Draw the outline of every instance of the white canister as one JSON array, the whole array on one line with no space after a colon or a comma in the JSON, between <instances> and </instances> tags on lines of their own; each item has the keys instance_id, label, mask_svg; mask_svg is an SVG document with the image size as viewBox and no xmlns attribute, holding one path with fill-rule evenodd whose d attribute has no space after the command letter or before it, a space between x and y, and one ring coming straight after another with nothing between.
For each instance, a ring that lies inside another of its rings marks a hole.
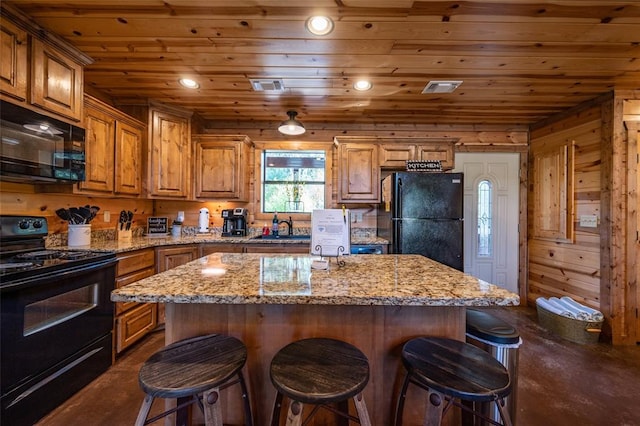
<instances>
[{"instance_id":1,"label":"white canister","mask_svg":"<svg viewBox=\"0 0 640 426\"><path fill-rule=\"evenodd\" d=\"M85 246L89 246L91 242L91 224L69 224L68 229L68 246L73 247Z\"/></svg>"},{"instance_id":2,"label":"white canister","mask_svg":"<svg viewBox=\"0 0 640 426\"><path fill-rule=\"evenodd\" d=\"M182 227L181 225L173 224L172 227L172 237L181 237Z\"/></svg>"},{"instance_id":3,"label":"white canister","mask_svg":"<svg viewBox=\"0 0 640 426\"><path fill-rule=\"evenodd\" d=\"M199 222L198 220L199 227L198 232L203 233L208 233L209 231L209 210L206 208L201 208L199 212Z\"/></svg>"}]
</instances>

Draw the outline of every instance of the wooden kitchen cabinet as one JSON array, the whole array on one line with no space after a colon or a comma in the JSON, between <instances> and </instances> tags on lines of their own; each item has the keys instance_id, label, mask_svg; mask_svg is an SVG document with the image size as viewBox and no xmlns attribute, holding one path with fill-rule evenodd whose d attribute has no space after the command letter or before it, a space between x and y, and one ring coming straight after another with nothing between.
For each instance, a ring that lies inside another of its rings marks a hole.
<instances>
[{"instance_id":1,"label":"wooden kitchen cabinet","mask_svg":"<svg viewBox=\"0 0 640 426\"><path fill-rule=\"evenodd\" d=\"M189 262L198 258L199 252L199 247L196 245L177 245L179 246L161 247L156 248L156 272L159 273L173 268Z\"/></svg>"},{"instance_id":2,"label":"wooden kitchen cabinet","mask_svg":"<svg viewBox=\"0 0 640 426\"><path fill-rule=\"evenodd\" d=\"M62 39L46 31L12 7L3 3L0 21L0 45L2 61L0 61L0 93L3 98L42 113L51 113L69 121L81 122L83 118L83 69L85 65L92 63L92 59Z\"/></svg>"},{"instance_id":3,"label":"wooden kitchen cabinet","mask_svg":"<svg viewBox=\"0 0 640 426\"><path fill-rule=\"evenodd\" d=\"M63 54L57 49L44 43L36 38L32 38L31 57L32 62L31 66L30 103L75 121L81 121L83 117L83 65Z\"/></svg>"},{"instance_id":4,"label":"wooden kitchen cabinet","mask_svg":"<svg viewBox=\"0 0 640 426\"><path fill-rule=\"evenodd\" d=\"M187 263L198 258L200 254L200 248L196 245L178 245L180 246L160 247L156 248L156 272L159 273ZM157 318L158 324L163 324L165 321L165 307L163 303L158 303L158 313Z\"/></svg>"},{"instance_id":5,"label":"wooden kitchen cabinet","mask_svg":"<svg viewBox=\"0 0 640 426\"><path fill-rule=\"evenodd\" d=\"M128 116L114 108L90 96L85 96L85 117L86 139L85 144L86 166L86 179L78 184L78 192L103 195L140 196L142 189L141 182L142 178L141 165L144 124Z\"/></svg>"},{"instance_id":6,"label":"wooden kitchen cabinet","mask_svg":"<svg viewBox=\"0 0 640 426\"><path fill-rule=\"evenodd\" d=\"M239 201L248 201L249 196L250 164L250 159L252 143L248 137L243 135L194 135L192 139L195 149L195 186L194 195L196 199L221 199Z\"/></svg>"},{"instance_id":7,"label":"wooden kitchen cabinet","mask_svg":"<svg viewBox=\"0 0 640 426\"><path fill-rule=\"evenodd\" d=\"M380 144L380 167L388 169L401 170L406 170L406 161L413 160L417 160L421 161L428 160L441 160L442 170L451 170L454 166L454 142L450 140L438 140L419 142L405 142L401 140L394 140L393 142Z\"/></svg>"},{"instance_id":8,"label":"wooden kitchen cabinet","mask_svg":"<svg viewBox=\"0 0 640 426\"><path fill-rule=\"evenodd\" d=\"M26 31L7 20L3 16L0 19L0 56L3 60L0 64L0 92L11 97L24 102L27 98L27 86L28 66L27 62L28 54L28 36Z\"/></svg>"},{"instance_id":9,"label":"wooden kitchen cabinet","mask_svg":"<svg viewBox=\"0 0 640 426\"><path fill-rule=\"evenodd\" d=\"M157 304L153 303L121 302L115 302L115 325L114 329L115 335L115 352L117 355L155 328L157 324ZM118 262L116 274L116 288L122 287L155 274L155 250L150 248L118 254Z\"/></svg>"},{"instance_id":10,"label":"wooden kitchen cabinet","mask_svg":"<svg viewBox=\"0 0 640 426\"><path fill-rule=\"evenodd\" d=\"M147 166L148 197L153 198L167 198L188 199L190 195L191 177L191 159L190 114L165 107L159 107L153 104L149 110L150 133Z\"/></svg>"},{"instance_id":11,"label":"wooden kitchen cabinet","mask_svg":"<svg viewBox=\"0 0 640 426\"><path fill-rule=\"evenodd\" d=\"M341 142L342 139L335 138L338 145L338 203L380 203L380 170L378 156L378 144L374 143L366 143L365 141L351 142Z\"/></svg>"}]
</instances>

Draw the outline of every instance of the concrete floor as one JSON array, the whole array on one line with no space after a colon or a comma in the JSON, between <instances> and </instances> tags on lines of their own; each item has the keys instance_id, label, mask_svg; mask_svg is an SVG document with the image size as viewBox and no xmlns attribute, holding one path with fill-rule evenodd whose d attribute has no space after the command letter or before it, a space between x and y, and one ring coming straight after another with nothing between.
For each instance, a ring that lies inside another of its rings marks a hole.
<instances>
[{"instance_id":1,"label":"concrete floor","mask_svg":"<svg viewBox=\"0 0 640 426\"><path fill-rule=\"evenodd\" d=\"M589 426L640 426L640 346L624 347L614 347L605 344L587 345L574 344L552 335L538 325L535 309L518 307L514 308L489 308L495 316L504 320L516 327L524 342L519 351L520 363L518 375L517 414L517 426L568 426L572 425ZM137 385L137 371L146 358L163 345L163 331L157 331L148 336L139 344L127 351L110 370L40 421L37 425L48 426L70 426L74 425L93 426L133 425L143 396Z\"/></svg>"}]
</instances>

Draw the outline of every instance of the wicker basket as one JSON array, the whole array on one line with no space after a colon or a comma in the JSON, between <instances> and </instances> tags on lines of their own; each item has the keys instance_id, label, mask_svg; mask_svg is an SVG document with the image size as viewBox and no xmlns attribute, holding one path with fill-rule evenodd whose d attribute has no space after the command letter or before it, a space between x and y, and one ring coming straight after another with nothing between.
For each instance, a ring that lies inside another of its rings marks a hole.
<instances>
[{"instance_id":1,"label":"wicker basket","mask_svg":"<svg viewBox=\"0 0 640 426\"><path fill-rule=\"evenodd\" d=\"M550 312L538 305L536 305L540 325L552 332L570 341L581 344L594 344L598 342L602 327L603 321L599 321L595 322L569 318Z\"/></svg>"}]
</instances>

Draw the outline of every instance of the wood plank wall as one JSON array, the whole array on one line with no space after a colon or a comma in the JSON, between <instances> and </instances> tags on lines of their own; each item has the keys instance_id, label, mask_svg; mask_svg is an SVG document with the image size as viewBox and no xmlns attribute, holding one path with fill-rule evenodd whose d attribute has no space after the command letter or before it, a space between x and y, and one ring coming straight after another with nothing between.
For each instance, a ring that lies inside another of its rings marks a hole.
<instances>
[{"instance_id":1,"label":"wood plank wall","mask_svg":"<svg viewBox=\"0 0 640 426\"><path fill-rule=\"evenodd\" d=\"M533 237L532 222L530 219L528 249L529 255L528 300L533 303L537 297L568 296L595 308L600 308L600 281L601 277L600 264L600 232L602 224L600 219L596 228L582 227L579 222L580 215L594 215L601 219L602 215L600 208L601 197L600 188L602 170L601 165L601 129L602 125L600 104L586 110L578 112L559 121L531 131L530 139L531 160L529 165L531 170L535 149L540 146L566 145L567 141L575 141L574 174L574 193L575 215L573 219L574 236L572 241L566 242ZM533 215L534 198L535 188L541 184L530 174L529 195L529 216Z\"/></svg>"},{"instance_id":2,"label":"wood plank wall","mask_svg":"<svg viewBox=\"0 0 640 426\"><path fill-rule=\"evenodd\" d=\"M98 215L92 222L92 231L110 229L116 230L119 213L122 209L134 211L134 220L133 227L146 226L146 218L153 214L153 201L143 199L127 199L92 197L77 195L69 193L37 193L34 185L5 182L0 182L0 215L29 215L46 217L50 234L68 233L68 224L56 215L55 211L60 208L65 208L83 206L87 204L99 206L101 210ZM104 222L104 211L110 211L110 222Z\"/></svg>"}]
</instances>

